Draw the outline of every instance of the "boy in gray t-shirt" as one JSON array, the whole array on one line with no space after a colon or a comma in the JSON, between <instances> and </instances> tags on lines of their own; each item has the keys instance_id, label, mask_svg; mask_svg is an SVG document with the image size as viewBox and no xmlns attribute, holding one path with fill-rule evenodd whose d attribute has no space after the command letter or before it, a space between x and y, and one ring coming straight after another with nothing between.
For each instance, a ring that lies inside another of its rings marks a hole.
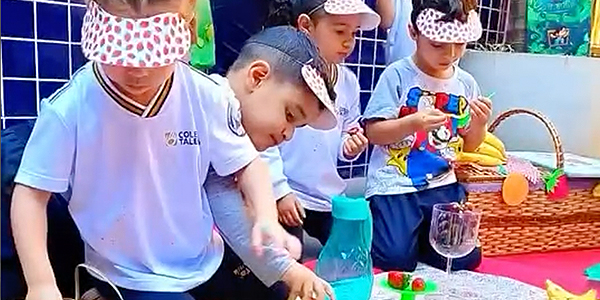
<instances>
[{"instance_id":1,"label":"boy in gray t-shirt","mask_svg":"<svg viewBox=\"0 0 600 300\"><path fill-rule=\"evenodd\" d=\"M366 196L370 201L374 225L372 257L376 267L386 270L413 271L418 260L443 269L446 260L433 250L428 241L428 234L433 204L462 201L465 197L465 191L457 182L450 163L462 137L465 151L471 151L478 147L483 140L491 110L491 102L481 96L476 82L472 76L454 64L464 53L467 42L475 41L481 36L481 24L472 4L448 0L415 0L411 16L410 33L417 46L414 55L393 63L383 72L364 113L367 137L375 146L369 163ZM454 269L473 269L479 264L481 252L477 249L464 258L455 260ZM467 126L458 120L467 114L471 116Z\"/></svg>"}]
</instances>

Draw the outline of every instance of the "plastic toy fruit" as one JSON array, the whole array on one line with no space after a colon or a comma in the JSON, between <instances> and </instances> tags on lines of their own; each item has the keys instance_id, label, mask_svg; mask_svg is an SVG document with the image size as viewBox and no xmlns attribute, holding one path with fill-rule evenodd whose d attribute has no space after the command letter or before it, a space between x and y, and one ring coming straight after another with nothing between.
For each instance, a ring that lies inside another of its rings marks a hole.
<instances>
[{"instance_id":1,"label":"plastic toy fruit","mask_svg":"<svg viewBox=\"0 0 600 300\"><path fill-rule=\"evenodd\" d=\"M404 277L405 279L405 274L402 272L396 271L392 271L388 273L388 284L392 287L398 289L403 289L405 286L405 282Z\"/></svg>"},{"instance_id":2,"label":"plastic toy fruit","mask_svg":"<svg viewBox=\"0 0 600 300\"><path fill-rule=\"evenodd\" d=\"M548 199L561 199L567 197L569 192L569 188L566 175L562 169L555 169L554 171L544 176L545 187L548 194Z\"/></svg>"},{"instance_id":3,"label":"plastic toy fruit","mask_svg":"<svg viewBox=\"0 0 600 300\"><path fill-rule=\"evenodd\" d=\"M417 277L412 280L411 287L412 291L424 291L425 289L425 282L422 278L418 277Z\"/></svg>"},{"instance_id":4,"label":"plastic toy fruit","mask_svg":"<svg viewBox=\"0 0 600 300\"><path fill-rule=\"evenodd\" d=\"M418 276L408 272L405 273L396 271L377 275L374 282L373 289L374 292L385 291L389 291L390 294L399 295L400 297L394 299L403 300L429 299L425 295L434 293L438 290L438 286L435 281L427 280L423 277Z\"/></svg>"},{"instance_id":5,"label":"plastic toy fruit","mask_svg":"<svg viewBox=\"0 0 600 300\"><path fill-rule=\"evenodd\" d=\"M513 206L520 205L526 199L529 192L529 182L523 174L517 173L510 173L505 179L502 186L502 198L506 204Z\"/></svg>"},{"instance_id":6,"label":"plastic toy fruit","mask_svg":"<svg viewBox=\"0 0 600 300\"><path fill-rule=\"evenodd\" d=\"M546 280L546 289L547 295L549 300L592 300L596 299L596 290L590 290L582 295L575 295L565 290L561 287L549 280Z\"/></svg>"}]
</instances>

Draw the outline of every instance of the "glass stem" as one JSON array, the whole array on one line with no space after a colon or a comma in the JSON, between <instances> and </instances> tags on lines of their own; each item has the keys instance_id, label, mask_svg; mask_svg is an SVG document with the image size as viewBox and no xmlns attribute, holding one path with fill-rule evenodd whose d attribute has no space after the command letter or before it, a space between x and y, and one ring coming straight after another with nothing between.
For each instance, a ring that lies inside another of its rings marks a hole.
<instances>
[{"instance_id":1,"label":"glass stem","mask_svg":"<svg viewBox=\"0 0 600 300\"><path fill-rule=\"evenodd\" d=\"M452 258L451 257L447 257L447 261L446 270L447 275L450 275L451 273L452 262Z\"/></svg>"}]
</instances>

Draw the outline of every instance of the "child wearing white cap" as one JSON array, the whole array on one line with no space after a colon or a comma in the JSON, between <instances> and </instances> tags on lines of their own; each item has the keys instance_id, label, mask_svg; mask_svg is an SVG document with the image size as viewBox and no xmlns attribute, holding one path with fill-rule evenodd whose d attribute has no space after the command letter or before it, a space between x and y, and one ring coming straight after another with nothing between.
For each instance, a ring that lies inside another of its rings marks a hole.
<instances>
[{"instance_id":1,"label":"child wearing white cap","mask_svg":"<svg viewBox=\"0 0 600 300\"><path fill-rule=\"evenodd\" d=\"M329 236L332 222L331 209L331 197L343 193L346 186L344 181L337 172L337 160L349 162L356 160L367 147L368 142L359 123L360 115L360 87L356 76L347 68L340 65L355 47L355 36L358 30L371 30L376 28L380 21L380 16L361 0L296 0L291 3L288 23L308 33L315 41L321 54L329 63L337 97L335 103L338 119L335 128L325 131L303 128L297 130L295 136L289 141L262 153L262 156L269 160L275 195L278 199L279 220L295 235L301 239L303 230L324 244Z\"/></svg>"}]
</instances>

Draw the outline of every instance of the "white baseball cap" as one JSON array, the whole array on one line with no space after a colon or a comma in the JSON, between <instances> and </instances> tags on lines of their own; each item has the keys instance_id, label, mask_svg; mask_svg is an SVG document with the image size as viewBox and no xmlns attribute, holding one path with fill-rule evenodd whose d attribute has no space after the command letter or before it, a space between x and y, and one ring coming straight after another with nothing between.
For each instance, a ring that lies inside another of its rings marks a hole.
<instances>
[{"instance_id":1,"label":"white baseball cap","mask_svg":"<svg viewBox=\"0 0 600 300\"><path fill-rule=\"evenodd\" d=\"M375 29L379 25L381 20L380 16L361 0L323 0L319 1L301 0L294 0L292 10L295 18L302 14L310 15L320 9L323 8L326 13L334 15L350 15L357 14L361 16L360 29L366 31Z\"/></svg>"}]
</instances>

